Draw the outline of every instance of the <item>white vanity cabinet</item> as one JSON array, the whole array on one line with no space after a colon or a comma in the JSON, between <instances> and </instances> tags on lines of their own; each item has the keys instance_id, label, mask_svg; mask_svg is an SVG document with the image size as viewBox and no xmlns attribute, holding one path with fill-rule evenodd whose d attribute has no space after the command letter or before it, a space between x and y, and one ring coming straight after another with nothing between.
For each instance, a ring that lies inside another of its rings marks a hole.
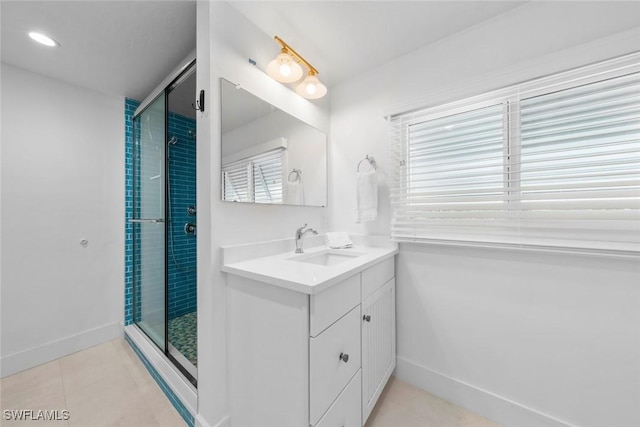
<instances>
[{"instance_id":1,"label":"white vanity cabinet","mask_svg":"<svg viewBox=\"0 0 640 427\"><path fill-rule=\"evenodd\" d=\"M395 301L394 256L389 256L316 293L297 290L234 274L227 274L228 322L228 354L230 425L236 427L362 427L395 366Z\"/></svg>"},{"instance_id":2,"label":"white vanity cabinet","mask_svg":"<svg viewBox=\"0 0 640 427\"><path fill-rule=\"evenodd\" d=\"M367 270L362 273L362 301L361 305L362 315L361 341L362 363L362 413L363 423L366 421L390 376L396 365L395 330L395 284L393 259L389 259Z\"/></svg>"}]
</instances>

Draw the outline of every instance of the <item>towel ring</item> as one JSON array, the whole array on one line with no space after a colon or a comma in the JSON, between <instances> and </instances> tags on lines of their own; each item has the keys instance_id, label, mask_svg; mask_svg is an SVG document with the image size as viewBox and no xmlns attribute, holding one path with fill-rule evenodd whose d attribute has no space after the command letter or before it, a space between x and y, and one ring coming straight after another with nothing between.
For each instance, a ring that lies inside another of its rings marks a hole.
<instances>
[{"instance_id":1,"label":"towel ring","mask_svg":"<svg viewBox=\"0 0 640 427\"><path fill-rule=\"evenodd\" d=\"M295 167L289 174L287 180L288 182L293 182L298 181L300 180L302 173L303 172L299 169L295 169ZM294 174L296 175L294 180L292 181L291 180L291 175Z\"/></svg>"},{"instance_id":2,"label":"towel ring","mask_svg":"<svg viewBox=\"0 0 640 427\"><path fill-rule=\"evenodd\" d=\"M371 166L374 170L377 169L376 161L375 160L373 156L369 157L371 156L366 155L365 158L360 161L357 166L357 172L359 172L360 165L365 161L368 161Z\"/></svg>"}]
</instances>

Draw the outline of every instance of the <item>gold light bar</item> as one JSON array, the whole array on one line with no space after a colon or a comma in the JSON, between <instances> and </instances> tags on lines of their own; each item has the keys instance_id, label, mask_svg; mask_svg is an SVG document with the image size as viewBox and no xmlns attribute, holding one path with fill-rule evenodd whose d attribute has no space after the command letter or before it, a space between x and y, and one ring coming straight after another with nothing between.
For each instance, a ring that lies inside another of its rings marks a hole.
<instances>
[{"instance_id":1,"label":"gold light bar","mask_svg":"<svg viewBox=\"0 0 640 427\"><path fill-rule=\"evenodd\" d=\"M280 38L278 36L274 36L274 39L285 49L300 62L304 63L309 70L310 74L315 75L319 73L315 67L314 67L300 55L284 41Z\"/></svg>"}]
</instances>

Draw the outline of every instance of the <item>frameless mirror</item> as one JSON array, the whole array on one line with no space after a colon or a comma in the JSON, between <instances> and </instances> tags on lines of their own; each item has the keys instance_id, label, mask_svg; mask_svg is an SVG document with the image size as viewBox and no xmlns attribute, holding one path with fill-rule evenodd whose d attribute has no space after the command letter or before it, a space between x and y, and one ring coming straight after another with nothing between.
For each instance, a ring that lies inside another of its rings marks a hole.
<instances>
[{"instance_id":1,"label":"frameless mirror","mask_svg":"<svg viewBox=\"0 0 640 427\"><path fill-rule=\"evenodd\" d=\"M221 126L222 154L221 161L222 181L221 196L223 201L253 203L316 206L326 206L327 196L327 139L324 133L228 81L221 78Z\"/></svg>"}]
</instances>

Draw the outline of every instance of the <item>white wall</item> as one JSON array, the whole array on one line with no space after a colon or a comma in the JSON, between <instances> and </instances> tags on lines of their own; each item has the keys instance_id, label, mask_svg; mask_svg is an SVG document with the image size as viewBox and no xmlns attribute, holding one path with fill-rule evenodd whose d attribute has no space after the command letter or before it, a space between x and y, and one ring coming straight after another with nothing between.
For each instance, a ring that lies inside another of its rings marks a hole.
<instances>
[{"instance_id":1,"label":"white wall","mask_svg":"<svg viewBox=\"0 0 640 427\"><path fill-rule=\"evenodd\" d=\"M398 365L397 376L503 423L515 426L567 425L624 427L640 424L640 267L637 262L619 259L408 244L402 244L397 267ZM640 48L640 2L533 2L387 64L331 89L330 194L331 229L355 233L388 234L391 217L387 176L391 170L385 115L459 99L540 76L624 54ZM381 182L379 220L359 225L353 222L356 165L367 153L376 157Z\"/></svg>"},{"instance_id":2,"label":"white wall","mask_svg":"<svg viewBox=\"0 0 640 427\"><path fill-rule=\"evenodd\" d=\"M122 98L103 95L6 65L2 63L2 190L1 337L2 377L118 336L123 318L124 229L124 102ZM80 245L81 238L89 240L86 248Z\"/></svg>"},{"instance_id":3,"label":"white wall","mask_svg":"<svg viewBox=\"0 0 640 427\"><path fill-rule=\"evenodd\" d=\"M213 426L228 422L228 409L226 393L226 277L220 272L220 246L292 237L296 229L305 223L321 232L327 231L328 213L326 208L272 205L255 205L225 202L220 201L220 162L221 158L220 93L219 78L223 77L235 83L240 83L243 88L328 134L329 128L328 103L307 101L273 80L259 69L249 64L248 57L255 60L263 67L278 47L269 35L262 32L225 2L198 2L198 59L197 90L205 89L207 94L207 111L198 117L198 244L198 331L199 337L198 361L198 425Z\"/></svg>"},{"instance_id":4,"label":"white wall","mask_svg":"<svg viewBox=\"0 0 640 427\"><path fill-rule=\"evenodd\" d=\"M413 244L401 246L397 269L398 355L398 376L403 379L510 426L531 426L560 425L629 427L638 425L640 393L640 267L633 261L550 254L519 253ZM565 422L554 422L548 416Z\"/></svg>"},{"instance_id":5,"label":"white wall","mask_svg":"<svg viewBox=\"0 0 640 427\"><path fill-rule=\"evenodd\" d=\"M259 68L248 64L248 57L257 60L259 65L265 67L265 62L262 58L266 52L270 60L275 47L276 53L278 46L269 35L262 32L226 3L214 2L211 6L211 68L210 73L212 86L210 101L213 105L210 120L212 126L211 133L211 172L215 174L207 185L213 189L214 210L213 215L218 232L214 232L214 243L221 246L255 241L293 237L296 228L307 222L319 231L325 231L328 213L322 208L247 205L220 201L220 145L221 135L218 110L220 104L219 91L219 77L224 78L235 83L239 83L243 88L288 113L293 115L328 134L329 121L328 106L303 99L288 88L270 78Z\"/></svg>"}]
</instances>

